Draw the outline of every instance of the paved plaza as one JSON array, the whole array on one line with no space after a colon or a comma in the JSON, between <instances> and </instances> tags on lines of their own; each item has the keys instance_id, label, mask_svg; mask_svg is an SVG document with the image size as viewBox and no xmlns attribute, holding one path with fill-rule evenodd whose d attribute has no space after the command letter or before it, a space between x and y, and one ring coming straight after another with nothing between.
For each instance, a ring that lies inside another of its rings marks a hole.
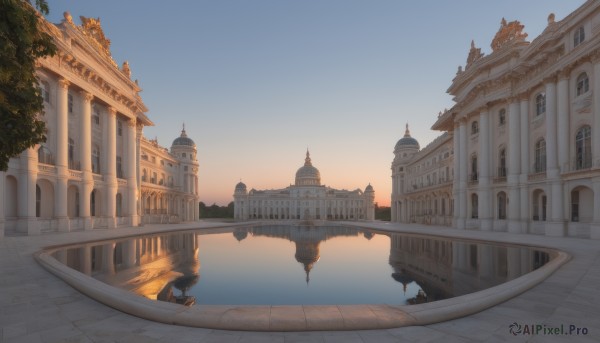
<instances>
[{"instance_id":1,"label":"paved plaza","mask_svg":"<svg viewBox=\"0 0 600 343\"><path fill-rule=\"evenodd\" d=\"M259 332L229 331L183 327L156 323L126 314L99 303L83 295L38 265L33 258L33 253L47 246L127 236L137 234L192 228L209 228L231 224L207 222L167 226L149 225L142 228L131 228L111 230L99 230L65 233L54 233L38 236L3 237L0 241L0 340L4 342L401 342L465 342L474 341L497 342L596 342L600 340L600 241L574 238L556 238L541 236L512 234L503 232L484 232L437 227L376 222L365 226L372 228L400 232L410 232L526 244L556 248L572 254L572 259L542 283L517 297L491 308L470 316L437 324L383 330L300 332ZM549 328L573 325L587 329L587 335L572 336L538 335L511 335L508 327L515 322L521 325L541 325Z\"/></svg>"}]
</instances>

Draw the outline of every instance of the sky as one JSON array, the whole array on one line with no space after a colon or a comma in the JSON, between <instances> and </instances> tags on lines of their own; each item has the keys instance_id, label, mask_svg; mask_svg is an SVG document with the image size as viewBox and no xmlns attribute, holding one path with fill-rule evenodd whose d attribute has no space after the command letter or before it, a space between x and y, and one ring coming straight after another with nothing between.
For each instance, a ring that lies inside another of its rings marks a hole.
<instances>
[{"instance_id":1,"label":"sky","mask_svg":"<svg viewBox=\"0 0 600 343\"><path fill-rule=\"evenodd\" d=\"M225 205L233 200L234 187L241 180L251 189L277 189L293 184L296 170L303 165L306 149L310 150L313 165L320 170L322 184L339 189L364 189L370 183L374 188L378 205L389 206L391 190L391 167L394 145L404 135L405 123L409 123L411 135L424 147L441 133L430 129L440 111L453 105L452 98L446 92L460 64L464 67L472 38L485 55L491 52L490 44L504 16L508 21L520 20L531 41L544 30L550 12L560 20L583 4L585 0L401 0L292 0L132 1L48 0L50 22L59 23L68 10L77 24L80 16L100 18L105 35L110 40L113 59L120 65L126 60L143 90L140 94L149 111L147 115L156 125L143 130L147 138L155 138L167 148L179 134L184 121L188 136L194 140L198 148L200 201Z\"/></svg>"}]
</instances>

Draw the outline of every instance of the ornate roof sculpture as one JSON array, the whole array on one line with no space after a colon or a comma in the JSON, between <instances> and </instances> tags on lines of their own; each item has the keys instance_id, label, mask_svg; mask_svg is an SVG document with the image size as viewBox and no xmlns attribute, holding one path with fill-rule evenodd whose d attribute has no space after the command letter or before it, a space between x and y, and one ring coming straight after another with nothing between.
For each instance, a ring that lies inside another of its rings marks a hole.
<instances>
[{"instance_id":1,"label":"ornate roof sculpture","mask_svg":"<svg viewBox=\"0 0 600 343\"><path fill-rule=\"evenodd\" d=\"M528 35L523 32L524 26L517 20L507 23L506 18L502 18L501 25L499 30L492 41L491 46L492 50L495 51L500 49L510 43L524 41Z\"/></svg>"},{"instance_id":2,"label":"ornate roof sculpture","mask_svg":"<svg viewBox=\"0 0 600 343\"><path fill-rule=\"evenodd\" d=\"M470 65L485 55L482 53L481 52L481 48L476 48L475 45L474 40L471 41L471 46L467 60L466 64L465 69L469 68Z\"/></svg>"}]
</instances>

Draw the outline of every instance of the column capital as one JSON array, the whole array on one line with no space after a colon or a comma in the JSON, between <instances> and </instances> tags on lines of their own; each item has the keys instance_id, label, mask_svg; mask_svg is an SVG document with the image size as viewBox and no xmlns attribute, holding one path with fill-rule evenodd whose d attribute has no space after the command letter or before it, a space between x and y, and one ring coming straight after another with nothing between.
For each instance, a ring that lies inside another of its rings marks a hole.
<instances>
[{"instance_id":1,"label":"column capital","mask_svg":"<svg viewBox=\"0 0 600 343\"><path fill-rule=\"evenodd\" d=\"M524 92L523 92L518 95L519 101L523 102L524 101L529 101L530 96L532 91L528 90Z\"/></svg>"},{"instance_id":2,"label":"column capital","mask_svg":"<svg viewBox=\"0 0 600 343\"><path fill-rule=\"evenodd\" d=\"M58 80L58 84L60 88L64 89L68 89L68 88L71 83L71 82L64 78L62 78Z\"/></svg>"},{"instance_id":3,"label":"column capital","mask_svg":"<svg viewBox=\"0 0 600 343\"><path fill-rule=\"evenodd\" d=\"M512 95L507 98L509 105L515 103L519 102L521 99L520 93L516 95Z\"/></svg>"},{"instance_id":4,"label":"column capital","mask_svg":"<svg viewBox=\"0 0 600 343\"><path fill-rule=\"evenodd\" d=\"M117 111L114 107L110 106L108 106L107 109L107 113L108 115L113 117L116 116Z\"/></svg>"},{"instance_id":5,"label":"column capital","mask_svg":"<svg viewBox=\"0 0 600 343\"><path fill-rule=\"evenodd\" d=\"M558 72L558 78L559 82L560 80L569 79L571 75L572 67L573 66L567 66Z\"/></svg>"},{"instance_id":6,"label":"column capital","mask_svg":"<svg viewBox=\"0 0 600 343\"><path fill-rule=\"evenodd\" d=\"M557 73L553 73L543 78L543 83L546 84L551 84L556 83L557 79Z\"/></svg>"},{"instance_id":7,"label":"column capital","mask_svg":"<svg viewBox=\"0 0 600 343\"><path fill-rule=\"evenodd\" d=\"M126 122L129 127L134 128L137 126L137 122L136 118L132 118Z\"/></svg>"},{"instance_id":8,"label":"column capital","mask_svg":"<svg viewBox=\"0 0 600 343\"><path fill-rule=\"evenodd\" d=\"M84 101L85 102L89 103L94 97L94 95L84 90L80 91L80 95L81 94Z\"/></svg>"},{"instance_id":9,"label":"column capital","mask_svg":"<svg viewBox=\"0 0 600 343\"><path fill-rule=\"evenodd\" d=\"M598 49L594 51L590 54L590 61L595 64L600 63L600 49Z\"/></svg>"}]
</instances>

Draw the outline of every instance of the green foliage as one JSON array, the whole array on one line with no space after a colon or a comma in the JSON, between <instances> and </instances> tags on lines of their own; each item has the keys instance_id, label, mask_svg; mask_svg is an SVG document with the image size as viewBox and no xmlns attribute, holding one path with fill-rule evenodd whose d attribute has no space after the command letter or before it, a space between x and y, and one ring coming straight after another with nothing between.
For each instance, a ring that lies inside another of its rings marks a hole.
<instances>
[{"instance_id":1,"label":"green foliage","mask_svg":"<svg viewBox=\"0 0 600 343\"><path fill-rule=\"evenodd\" d=\"M376 202L375 207L375 219L378 220L387 221L391 221L391 207L380 207Z\"/></svg>"},{"instance_id":2,"label":"green foliage","mask_svg":"<svg viewBox=\"0 0 600 343\"><path fill-rule=\"evenodd\" d=\"M228 206L219 206L215 204L208 207L202 202L199 203L200 218L234 218L234 203L232 202L229 203Z\"/></svg>"},{"instance_id":3,"label":"green foliage","mask_svg":"<svg viewBox=\"0 0 600 343\"><path fill-rule=\"evenodd\" d=\"M42 17L29 2L21 0L0 0L0 171L7 171L9 158L16 156L26 149L46 140L45 134L46 130L44 122L38 119L38 114L43 113L43 100L36 76L35 67L36 59L54 55L57 49L51 36L42 30ZM44 14L48 14L48 6L45 0L36 0L36 6Z\"/></svg>"}]
</instances>

